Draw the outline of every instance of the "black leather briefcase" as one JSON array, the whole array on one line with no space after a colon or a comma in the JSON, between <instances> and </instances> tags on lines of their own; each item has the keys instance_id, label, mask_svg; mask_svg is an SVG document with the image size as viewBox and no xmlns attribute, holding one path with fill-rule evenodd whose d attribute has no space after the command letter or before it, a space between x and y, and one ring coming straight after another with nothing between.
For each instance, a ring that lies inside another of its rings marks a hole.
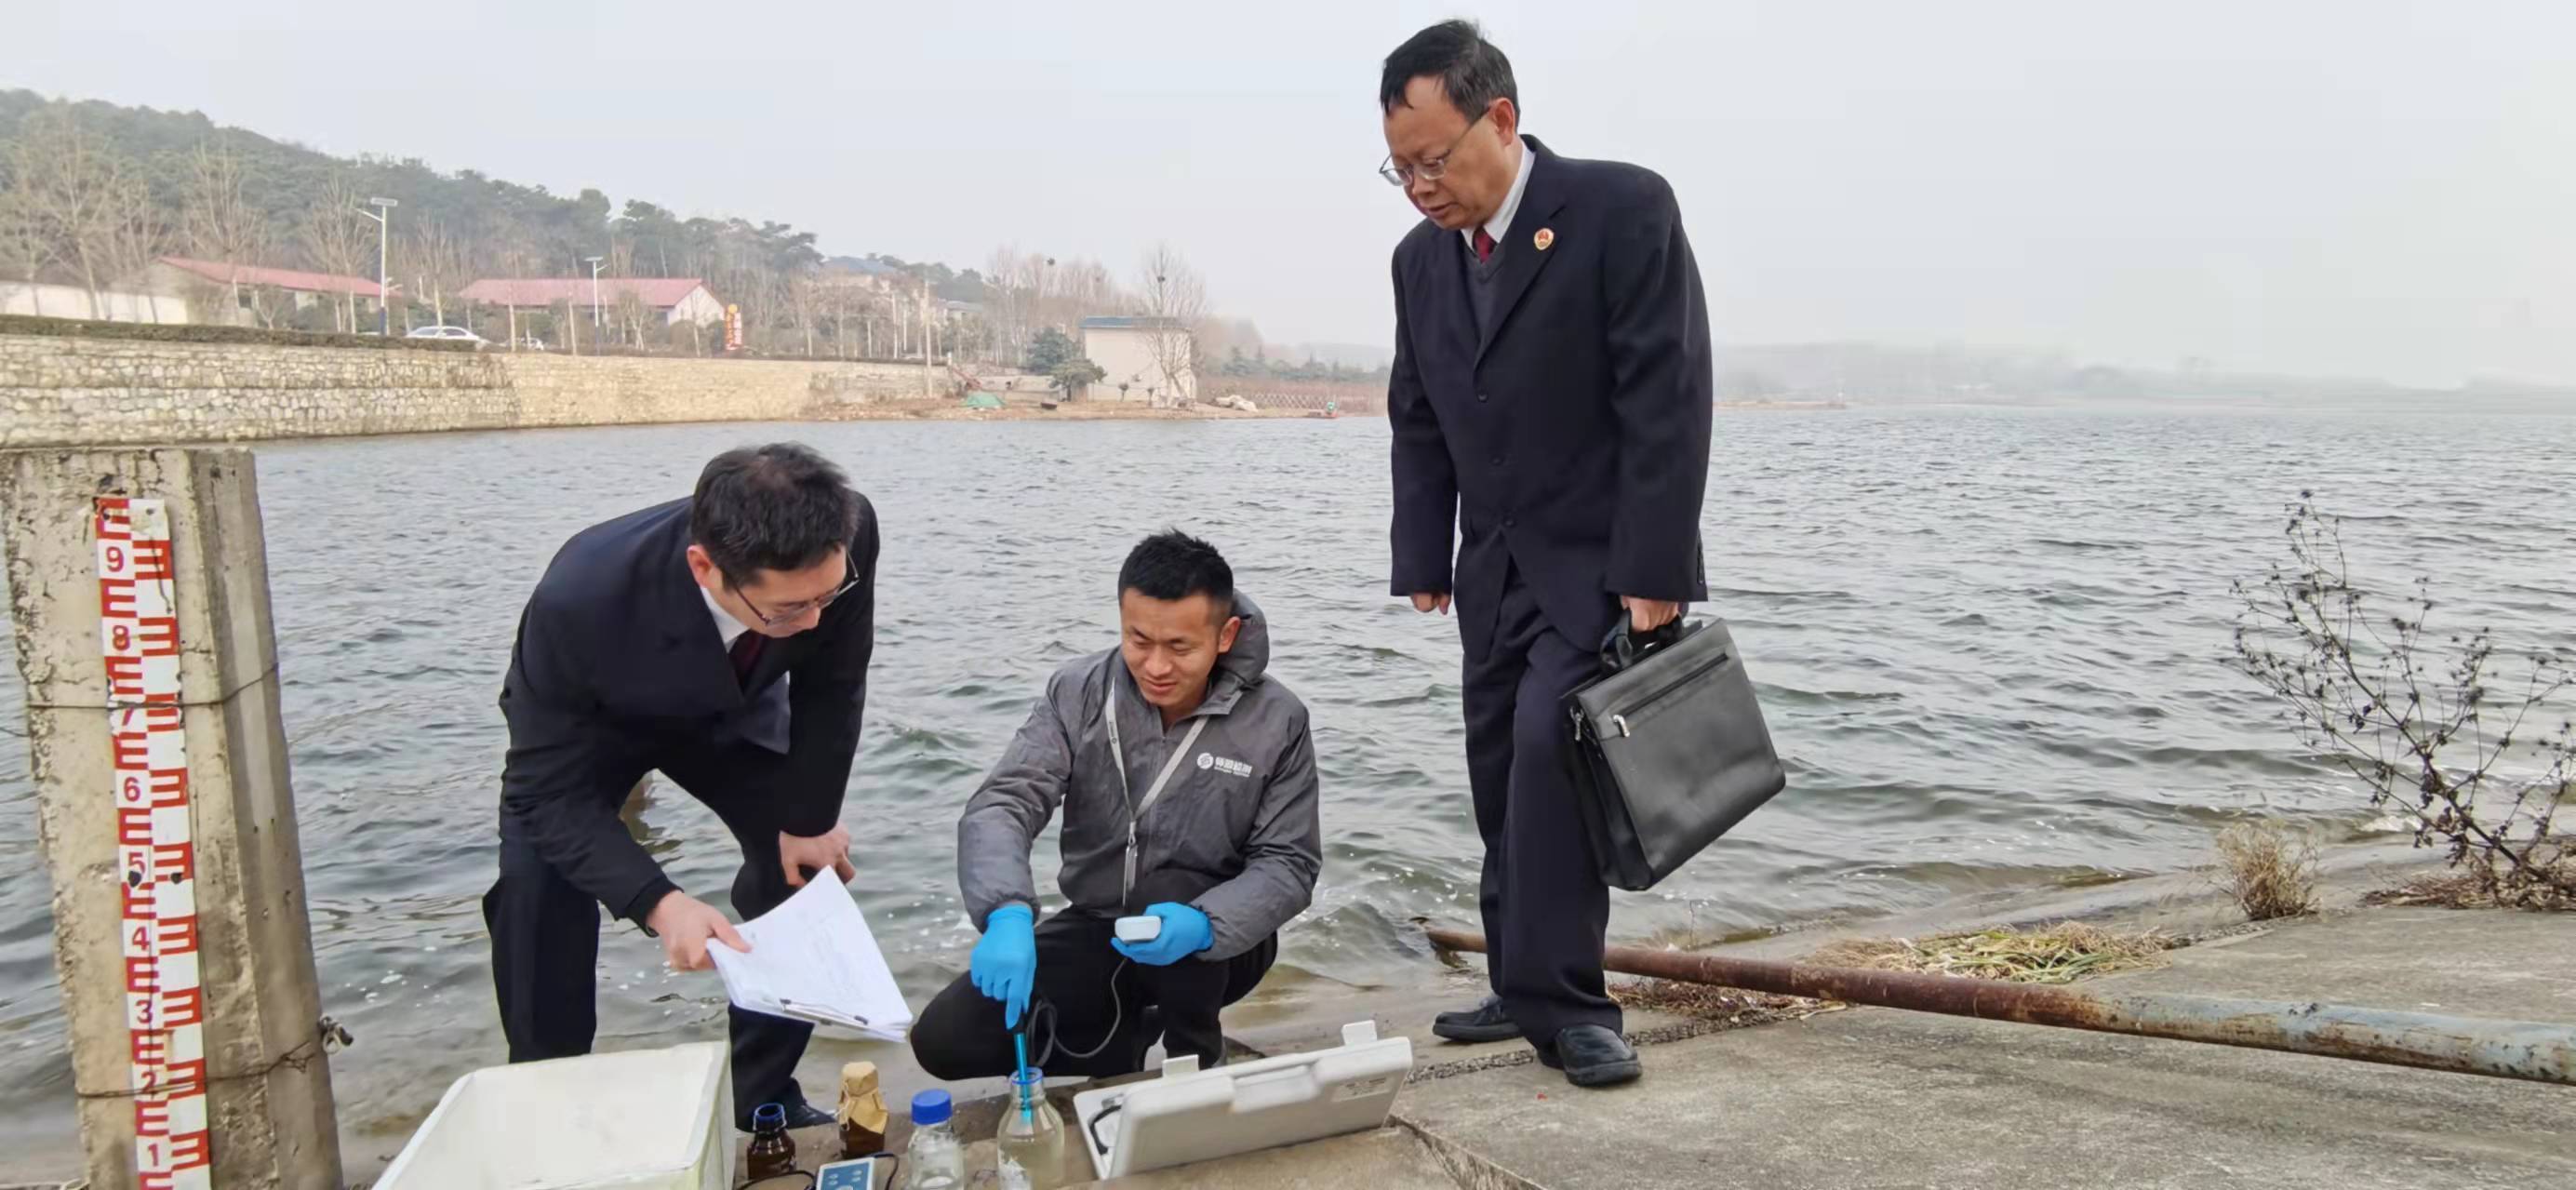
<instances>
[{"instance_id":1,"label":"black leather briefcase","mask_svg":"<svg viewBox=\"0 0 2576 1190\"><path fill-rule=\"evenodd\" d=\"M1642 638L1627 632L1624 616L1602 646L1602 674L1566 696L1574 737L1574 781L1597 864L1606 884L1641 891L1659 882L1784 788L1786 779L1741 659L1722 621L1676 622Z\"/></svg>"}]
</instances>

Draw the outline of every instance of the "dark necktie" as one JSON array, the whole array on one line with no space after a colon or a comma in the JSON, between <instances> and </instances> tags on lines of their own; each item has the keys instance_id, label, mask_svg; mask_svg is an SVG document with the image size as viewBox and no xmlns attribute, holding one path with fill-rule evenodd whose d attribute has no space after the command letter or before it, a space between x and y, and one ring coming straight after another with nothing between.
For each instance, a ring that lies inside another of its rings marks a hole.
<instances>
[{"instance_id":1,"label":"dark necktie","mask_svg":"<svg viewBox=\"0 0 2576 1190\"><path fill-rule=\"evenodd\" d=\"M729 650L729 658L739 685L747 686L749 678L754 669L766 638L760 633L746 629L737 638Z\"/></svg>"},{"instance_id":2,"label":"dark necktie","mask_svg":"<svg viewBox=\"0 0 2576 1190\"><path fill-rule=\"evenodd\" d=\"M1480 263L1489 262L1493 250L1495 246L1495 241L1485 228L1480 227L1474 232L1473 243Z\"/></svg>"}]
</instances>

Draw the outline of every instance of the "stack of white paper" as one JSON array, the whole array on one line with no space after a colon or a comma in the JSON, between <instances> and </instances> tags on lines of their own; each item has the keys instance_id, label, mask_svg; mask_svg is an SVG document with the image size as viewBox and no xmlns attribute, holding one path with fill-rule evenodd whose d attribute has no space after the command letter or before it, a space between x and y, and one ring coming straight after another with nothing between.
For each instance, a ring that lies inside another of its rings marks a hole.
<instances>
[{"instance_id":1,"label":"stack of white paper","mask_svg":"<svg viewBox=\"0 0 2576 1190\"><path fill-rule=\"evenodd\" d=\"M743 954L712 940L708 950L726 985L731 1003L749 1011L850 1028L884 1040L903 1041L914 1019L861 912L845 888L826 871L771 911L737 927L752 951Z\"/></svg>"}]
</instances>

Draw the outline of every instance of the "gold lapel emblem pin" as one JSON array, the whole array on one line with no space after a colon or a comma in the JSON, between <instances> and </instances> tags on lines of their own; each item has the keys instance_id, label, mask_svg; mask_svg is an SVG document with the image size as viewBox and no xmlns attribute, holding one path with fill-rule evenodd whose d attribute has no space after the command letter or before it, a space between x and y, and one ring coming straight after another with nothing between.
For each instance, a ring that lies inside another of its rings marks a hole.
<instances>
[{"instance_id":1,"label":"gold lapel emblem pin","mask_svg":"<svg viewBox=\"0 0 2576 1190\"><path fill-rule=\"evenodd\" d=\"M1554 242L1555 236L1552 229L1542 228L1535 233L1533 239L1534 245L1537 250L1542 252L1548 250Z\"/></svg>"}]
</instances>

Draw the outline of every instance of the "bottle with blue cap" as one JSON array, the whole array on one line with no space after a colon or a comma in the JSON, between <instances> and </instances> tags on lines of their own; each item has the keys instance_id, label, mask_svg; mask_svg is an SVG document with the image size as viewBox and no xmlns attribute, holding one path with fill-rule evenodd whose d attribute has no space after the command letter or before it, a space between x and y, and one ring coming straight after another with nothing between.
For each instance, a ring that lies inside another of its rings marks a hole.
<instances>
[{"instance_id":1,"label":"bottle with blue cap","mask_svg":"<svg viewBox=\"0 0 2576 1190\"><path fill-rule=\"evenodd\" d=\"M753 1135L747 1147L745 1159L748 1177L754 1182L797 1172L796 1144L787 1131L783 1104L765 1103L756 1108L753 1115Z\"/></svg>"},{"instance_id":2,"label":"bottle with blue cap","mask_svg":"<svg viewBox=\"0 0 2576 1190\"><path fill-rule=\"evenodd\" d=\"M911 1104L911 1118L914 1129L905 1154L906 1190L956 1190L965 1184L964 1149L951 1123L953 1108L951 1096L944 1090L929 1090L916 1093Z\"/></svg>"}]
</instances>

